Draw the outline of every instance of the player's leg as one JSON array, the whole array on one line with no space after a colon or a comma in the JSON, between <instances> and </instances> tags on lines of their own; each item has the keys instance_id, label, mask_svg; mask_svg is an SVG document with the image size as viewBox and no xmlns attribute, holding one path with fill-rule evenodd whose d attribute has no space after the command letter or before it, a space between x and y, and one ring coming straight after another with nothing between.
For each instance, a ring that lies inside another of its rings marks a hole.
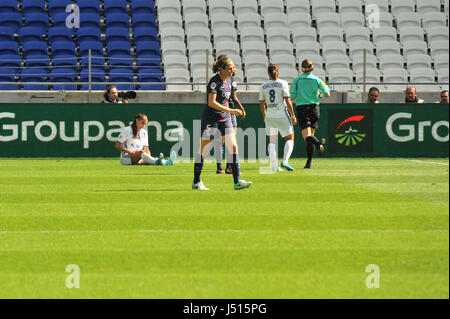
<instances>
[{"instance_id":1,"label":"player's leg","mask_svg":"<svg viewBox=\"0 0 450 319\"><path fill-rule=\"evenodd\" d=\"M293 151L294 145L294 128L291 121L289 116L286 113L286 117L281 118L280 121L279 128L280 126L280 134L284 137L285 141L283 157L283 159L281 163L281 166L289 171L294 171L294 169L289 163L289 159Z\"/></svg>"},{"instance_id":2,"label":"player's leg","mask_svg":"<svg viewBox=\"0 0 450 319\"><path fill-rule=\"evenodd\" d=\"M225 144L228 151L228 160L232 166L234 185L234 190L239 190L250 187L252 184L252 182L248 182L240 179L240 163L237 143L234 131L231 126L231 128L226 128L225 133Z\"/></svg>"},{"instance_id":3,"label":"player's leg","mask_svg":"<svg viewBox=\"0 0 450 319\"><path fill-rule=\"evenodd\" d=\"M237 125L236 116L234 115L231 116L231 121L233 126L233 130L236 137L237 129ZM226 168L225 170L226 174L232 174L232 165L231 163L227 161Z\"/></svg>"},{"instance_id":4,"label":"player's leg","mask_svg":"<svg viewBox=\"0 0 450 319\"><path fill-rule=\"evenodd\" d=\"M217 134L214 137L214 152L216 160L217 169L216 173L219 174L224 174L225 172L222 167L223 149L223 136L221 135L219 130L217 130Z\"/></svg>"},{"instance_id":5,"label":"player's leg","mask_svg":"<svg viewBox=\"0 0 450 319\"><path fill-rule=\"evenodd\" d=\"M266 134L269 136L268 151L270 163L273 172L275 172L279 170L278 163L277 144L278 138L278 130L277 128L273 126L273 120L270 118L266 117Z\"/></svg>"},{"instance_id":6,"label":"player's leg","mask_svg":"<svg viewBox=\"0 0 450 319\"><path fill-rule=\"evenodd\" d=\"M200 178L200 176L202 172L204 162L204 158L206 157L209 152L210 148L210 145L213 140L214 139L207 140L202 138L200 142L200 147L194 159L194 178L192 186L193 189L205 190L209 190L204 185Z\"/></svg>"}]
</instances>

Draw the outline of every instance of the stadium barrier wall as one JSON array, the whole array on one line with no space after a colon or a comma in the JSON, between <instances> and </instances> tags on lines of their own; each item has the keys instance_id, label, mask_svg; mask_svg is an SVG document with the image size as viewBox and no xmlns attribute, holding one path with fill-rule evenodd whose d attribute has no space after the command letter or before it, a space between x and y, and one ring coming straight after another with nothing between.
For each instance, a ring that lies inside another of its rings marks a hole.
<instances>
[{"instance_id":1,"label":"stadium barrier wall","mask_svg":"<svg viewBox=\"0 0 450 319\"><path fill-rule=\"evenodd\" d=\"M200 134L200 120L205 104L22 104L0 104L0 157L118 157L119 153L114 147L114 142L124 126L129 125L136 113L146 113L149 118L148 132L151 152L156 155L162 152L167 155L170 149L176 150L181 158L192 158L193 151L198 149ZM420 104L416 105L394 104L322 104L320 125L315 136L328 138L326 157L448 157L449 148L449 106L445 104ZM265 134L264 123L257 104L246 104L247 118L238 120L238 140L240 155L252 161L267 161L267 138ZM305 145L298 126L295 129L296 138L293 157L305 157ZM279 138L279 154L282 154L284 142Z\"/></svg>"}]
</instances>

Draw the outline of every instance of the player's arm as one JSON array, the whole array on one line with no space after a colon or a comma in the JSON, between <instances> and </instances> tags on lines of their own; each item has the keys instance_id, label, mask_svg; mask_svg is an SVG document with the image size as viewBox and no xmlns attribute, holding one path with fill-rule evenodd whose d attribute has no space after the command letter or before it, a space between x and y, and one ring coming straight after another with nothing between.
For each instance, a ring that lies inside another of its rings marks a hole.
<instances>
[{"instance_id":1,"label":"player's arm","mask_svg":"<svg viewBox=\"0 0 450 319\"><path fill-rule=\"evenodd\" d=\"M295 125L297 124L297 119L296 119L292 103L290 97L286 97L284 98L289 112L290 112L291 116L292 124Z\"/></svg>"},{"instance_id":2,"label":"player's arm","mask_svg":"<svg viewBox=\"0 0 450 319\"><path fill-rule=\"evenodd\" d=\"M148 146L144 146L143 148L143 152L149 155L150 155L149 147Z\"/></svg>"},{"instance_id":3,"label":"player's arm","mask_svg":"<svg viewBox=\"0 0 450 319\"><path fill-rule=\"evenodd\" d=\"M264 100L260 100L259 102L260 108L260 110L262 114L264 121L266 116L266 111L265 102Z\"/></svg>"},{"instance_id":4,"label":"player's arm","mask_svg":"<svg viewBox=\"0 0 450 319\"><path fill-rule=\"evenodd\" d=\"M244 119L246 118L246 114L245 110L237 96L236 91L233 90L231 94L231 98L235 104L236 105L241 109L242 113L243 120Z\"/></svg>"},{"instance_id":5,"label":"player's arm","mask_svg":"<svg viewBox=\"0 0 450 319\"><path fill-rule=\"evenodd\" d=\"M295 100L297 95L297 80L298 82L297 78L295 79L294 79L291 86L289 91L290 93L290 97L292 97L292 100Z\"/></svg>"},{"instance_id":6,"label":"player's arm","mask_svg":"<svg viewBox=\"0 0 450 319\"><path fill-rule=\"evenodd\" d=\"M325 97L330 97L330 92L329 88L323 80L318 79L319 85L319 90L320 92L319 96L320 98Z\"/></svg>"},{"instance_id":7,"label":"player's arm","mask_svg":"<svg viewBox=\"0 0 450 319\"><path fill-rule=\"evenodd\" d=\"M239 109L232 109L228 107L224 106L220 104L216 101L216 95L218 94L213 93L209 93L208 96L208 106L212 108L223 112L227 112L236 115L242 115L242 111Z\"/></svg>"},{"instance_id":8,"label":"player's arm","mask_svg":"<svg viewBox=\"0 0 450 319\"><path fill-rule=\"evenodd\" d=\"M135 151L131 151L128 149L123 147L121 143L118 141L116 141L115 144L115 148L120 151L131 155L135 153Z\"/></svg>"}]
</instances>

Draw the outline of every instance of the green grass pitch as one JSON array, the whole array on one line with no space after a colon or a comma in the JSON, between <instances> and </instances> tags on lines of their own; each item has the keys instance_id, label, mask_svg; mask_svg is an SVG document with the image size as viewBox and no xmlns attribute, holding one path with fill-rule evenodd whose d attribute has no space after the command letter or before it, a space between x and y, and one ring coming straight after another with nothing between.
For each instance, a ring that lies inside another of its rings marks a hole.
<instances>
[{"instance_id":1,"label":"green grass pitch","mask_svg":"<svg viewBox=\"0 0 450 319\"><path fill-rule=\"evenodd\" d=\"M279 298L449 298L449 159L315 159L312 170L303 170L304 159L290 160L296 172L281 172L274 175L260 174L259 168L268 164L242 163L242 178L253 181L254 185L248 190L233 191L231 175L215 175L215 163L206 164L202 179L210 192L192 191L193 164L181 163L171 167L125 167L116 159L0 159L0 298ZM366 288L366 278L372 274L365 269L370 263L379 266L380 288ZM68 264L75 264L79 267L80 288L66 288L66 280L72 273L65 271Z\"/></svg>"}]
</instances>

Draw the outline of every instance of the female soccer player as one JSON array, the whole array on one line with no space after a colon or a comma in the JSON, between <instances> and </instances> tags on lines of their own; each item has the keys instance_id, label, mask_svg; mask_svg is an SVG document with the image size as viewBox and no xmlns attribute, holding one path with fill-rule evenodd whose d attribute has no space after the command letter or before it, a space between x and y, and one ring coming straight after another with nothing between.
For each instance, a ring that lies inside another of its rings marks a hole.
<instances>
[{"instance_id":1,"label":"female soccer player","mask_svg":"<svg viewBox=\"0 0 450 319\"><path fill-rule=\"evenodd\" d=\"M220 136L215 137L214 146L214 153L216 158L217 168L216 174L232 174L232 170L231 163L227 162L225 171L223 170L222 165L223 151L224 137L223 135L221 139ZM231 78L231 97L228 101L230 108L234 109L236 104L242 111L242 118L244 119L246 118L246 114L245 110L237 96L236 92L237 90L237 84L234 78L236 72L236 68L233 62L233 74ZM231 120L235 135L237 132L237 122L236 115L231 115ZM223 54L217 58L219 59L223 57Z\"/></svg>"},{"instance_id":2,"label":"female soccer player","mask_svg":"<svg viewBox=\"0 0 450 319\"><path fill-rule=\"evenodd\" d=\"M319 101L319 97L330 97L330 90L323 80L312 74L314 67L310 59L306 59L302 61L301 68L303 74L294 79L290 92L291 98L296 100L297 114L299 125L302 131L302 135L307 144L306 147L308 159L304 168L308 169L311 168L311 163L315 146L321 156L324 150L325 139L318 140L314 135L319 123L320 112Z\"/></svg>"},{"instance_id":3,"label":"female soccer player","mask_svg":"<svg viewBox=\"0 0 450 319\"><path fill-rule=\"evenodd\" d=\"M143 129L148 124L148 117L144 114L140 113L135 115L133 123L129 126L124 128L118 138L115 144L115 148L121 151L120 161L122 165L173 165L176 158L176 153L172 152L169 159L165 160L161 156L158 158L151 157L149 147L147 131Z\"/></svg>"},{"instance_id":4,"label":"female soccer player","mask_svg":"<svg viewBox=\"0 0 450 319\"><path fill-rule=\"evenodd\" d=\"M203 166L204 157L209 153L209 146L218 130L225 138L225 142L228 152L228 162L231 163L234 182L234 189L238 190L250 187L253 184L244 180L240 180L240 165L237 144L234 132L229 115L229 114L242 115L241 109L232 109L227 105L231 95L231 77L233 73L234 62L225 55L213 63L213 72L216 73L210 80L207 87L207 105L204 111L201 121L201 135L200 148L195 157L194 170L194 178L192 186L193 189L208 190L200 179Z\"/></svg>"},{"instance_id":5,"label":"female soccer player","mask_svg":"<svg viewBox=\"0 0 450 319\"><path fill-rule=\"evenodd\" d=\"M289 88L288 84L285 80L279 79L279 69L277 65L273 64L269 64L268 70L269 80L261 86L259 98L260 109L266 124L266 133L270 139L268 147L269 157L274 172L283 170L278 167L276 146L278 137L278 131L286 141L284 148L284 155L280 166L290 171L294 171L294 168L288 162L293 150L294 144L294 126L297 122L290 98Z\"/></svg>"}]
</instances>

